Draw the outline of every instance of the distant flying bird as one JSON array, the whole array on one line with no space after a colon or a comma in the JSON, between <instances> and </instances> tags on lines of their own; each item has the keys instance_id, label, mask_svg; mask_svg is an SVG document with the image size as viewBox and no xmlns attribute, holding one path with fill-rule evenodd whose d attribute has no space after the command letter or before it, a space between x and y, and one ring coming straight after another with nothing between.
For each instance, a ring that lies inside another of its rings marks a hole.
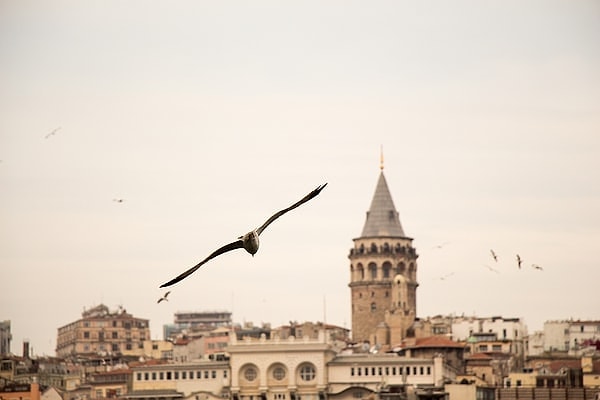
<instances>
[{"instance_id":1,"label":"distant flying bird","mask_svg":"<svg viewBox=\"0 0 600 400\"><path fill-rule=\"evenodd\" d=\"M454 275L454 272L447 274L436 279L443 280L444 280Z\"/></svg>"},{"instance_id":2,"label":"distant flying bird","mask_svg":"<svg viewBox=\"0 0 600 400\"><path fill-rule=\"evenodd\" d=\"M521 269L522 264L522 260L520 256L519 255L518 253L516 256L519 269Z\"/></svg>"},{"instance_id":3,"label":"distant flying bird","mask_svg":"<svg viewBox=\"0 0 600 400\"><path fill-rule=\"evenodd\" d=\"M445 242L440 244L439 244L433 247L433 249L440 249L444 247L445 245L449 244L449 242Z\"/></svg>"},{"instance_id":4,"label":"distant flying bird","mask_svg":"<svg viewBox=\"0 0 600 400\"><path fill-rule=\"evenodd\" d=\"M498 258L496 253L495 253L493 249L491 249L490 252L495 262L498 262Z\"/></svg>"},{"instance_id":5,"label":"distant flying bird","mask_svg":"<svg viewBox=\"0 0 600 400\"><path fill-rule=\"evenodd\" d=\"M55 129L48 133L45 137L45 139L47 139L51 136L56 134L57 131L61 129L61 127L59 127Z\"/></svg>"},{"instance_id":6,"label":"distant flying bird","mask_svg":"<svg viewBox=\"0 0 600 400\"><path fill-rule=\"evenodd\" d=\"M308 194L303 198L289 207L277 212L273 215L261 226L241 236L235 241L223 246L212 253L199 263L168 282L161 285L160 288L170 286L180 281L190 275L211 259L229 251L242 248L244 249L253 256L258 251L259 245L259 237L266 227L282 215L310 200L317 196L328 183L319 186Z\"/></svg>"},{"instance_id":7,"label":"distant flying bird","mask_svg":"<svg viewBox=\"0 0 600 400\"><path fill-rule=\"evenodd\" d=\"M543 270L544 269L540 266L536 264L532 264L532 266L531 264L532 268L539 270Z\"/></svg>"},{"instance_id":8,"label":"distant flying bird","mask_svg":"<svg viewBox=\"0 0 600 400\"><path fill-rule=\"evenodd\" d=\"M499 271L489 266L484 264L484 266L488 268L490 271L494 272L499 273Z\"/></svg>"},{"instance_id":9,"label":"distant flying bird","mask_svg":"<svg viewBox=\"0 0 600 400\"><path fill-rule=\"evenodd\" d=\"M124 199L120 198L116 198L112 200L115 202L122 203L124 202Z\"/></svg>"},{"instance_id":10,"label":"distant flying bird","mask_svg":"<svg viewBox=\"0 0 600 400\"><path fill-rule=\"evenodd\" d=\"M157 302L157 304L163 301L168 301L168 298L167 298L170 293L170 291L168 291L162 296L164 297L159 298Z\"/></svg>"}]
</instances>

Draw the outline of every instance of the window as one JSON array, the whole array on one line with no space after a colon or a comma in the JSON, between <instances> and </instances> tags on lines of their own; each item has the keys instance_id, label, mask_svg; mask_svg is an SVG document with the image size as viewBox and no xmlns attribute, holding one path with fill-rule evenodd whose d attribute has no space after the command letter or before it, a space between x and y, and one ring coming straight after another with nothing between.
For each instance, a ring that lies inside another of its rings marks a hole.
<instances>
[{"instance_id":1,"label":"window","mask_svg":"<svg viewBox=\"0 0 600 400\"><path fill-rule=\"evenodd\" d=\"M316 375L315 369L312 365L306 364L301 366L300 371L300 376L303 381L310 381L314 379Z\"/></svg>"},{"instance_id":2,"label":"window","mask_svg":"<svg viewBox=\"0 0 600 400\"><path fill-rule=\"evenodd\" d=\"M257 372L255 368L251 367L247 367L244 372L244 376L247 381L251 382L255 380L257 376Z\"/></svg>"},{"instance_id":3,"label":"window","mask_svg":"<svg viewBox=\"0 0 600 400\"><path fill-rule=\"evenodd\" d=\"M181 379L187 379L187 371L182 371L181 374Z\"/></svg>"},{"instance_id":4,"label":"window","mask_svg":"<svg viewBox=\"0 0 600 400\"><path fill-rule=\"evenodd\" d=\"M369 267L369 271L370 279L372 280L376 280L377 278L377 265L373 263L370 263L368 269Z\"/></svg>"},{"instance_id":5,"label":"window","mask_svg":"<svg viewBox=\"0 0 600 400\"><path fill-rule=\"evenodd\" d=\"M371 312L375 312L377 309L376 303L374 302L372 302L370 306L370 308Z\"/></svg>"},{"instance_id":6,"label":"window","mask_svg":"<svg viewBox=\"0 0 600 400\"><path fill-rule=\"evenodd\" d=\"M164 372L159 372L159 378L160 380L164 380Z\"/></svg>"},{"instance_id":7,"label":"window","mask_svg":"<svg viewBox=\"0 0 600 400\"><path fill-rule=\"evenodd\" d=\"M112 333L112 337L113 339L117 339L118 337L118 333L117 331L113 331Z\"/></svg>"},{"instance_id":8,"label":"window","mask_svg":"<svg viewBox=\"0 0 600 400\"><path fill-rule=\"evenodd\" d=\"M172 378L172 373L171 371L167 371L166 374L166 378L167 380L171 380Z\"/></svg>"},{"instance_id":9,"label":"window","mask_svg":"<svg viewBox=\"0 0 600 400\"><path fill-rule=\"evenodd\" d=\"M215 370L214 370L212 371L211 372L211 377L214 379L216 379L217 375Z\"/></svg>"},{"instance_id":10,"label":"window","mask_svg":"<svg viewBox=\"0 0 600 400\"><path fill-rule=\"evenodd\" d=\"M204 378L207 379L209 378L209 371L204 371Z\"/></svg>"},{"instance_id":11,"label":"window","mask_svg":"<svg viewBox=\"0 0 600 400\"><path fill-rule=\"evenodd\" d=\"M354 376L355 375L355 371L354 367L351 367L351 371L349 372L351 372L351 376Z\"/></svg>"},{"instance_id":12,"label":"window","mask_svg":"<svg viewBox=\"0 0 600 400\"><path fill-rule=\"evenodd\" d=\"M285 370L283 367L277 366L279 367L274 368L273 373L273 378L279 381L283 380L285 378L286 374ZM352 372L353 374L353 370L352 368Z\"/></svg>"},{"instance_id":13,"label":"window","mask_svg":"<svg viewBox=\"0 0 600 400\"><path fill-rule=\"evenodd\" d=\"M179 373L180 372L176 371L174 373L174 379L177 380L179 379Z\"/></svg>"},{"instance_id":14,"label":"window","mask_svg":"<svg viewBox=\"0 0 600 400\"><path fill-rule=\"evenodd\" d=\"M136 379L139 381L143 380L142 379L142 373L140 372L138 372L136 376L138 377Z\"/></svg>"},{"instance_id":15,"label":"window","mask_svg":"<svg viewBox=\"0 0 600 400\"><path fill-rule=\"evenodd\" d=\"M202 377L202 372L200 371L196 371L196 377L197 379L201 379Z\"/></svg>"},{"instance_id":16,"label":"window","mask_svg":"<svg viewBox=\"0 0 600 400\"><path fill-rule=\"evenodd\" d=\"M90 333L89 331L85 331L83 332L83 336L85 339L89 339L90 337Z\"/></svg>"},{"instance_id":17,"label":"window","mask_svg":"<svg viewBox=\"0 0 600 400\"><path fill-rule=\"evenodd\" d=\"M146 372L144 374L144 380L147 380L145 381L149 380L149 374L150 373Z\"/></svg>"}]
</instances>

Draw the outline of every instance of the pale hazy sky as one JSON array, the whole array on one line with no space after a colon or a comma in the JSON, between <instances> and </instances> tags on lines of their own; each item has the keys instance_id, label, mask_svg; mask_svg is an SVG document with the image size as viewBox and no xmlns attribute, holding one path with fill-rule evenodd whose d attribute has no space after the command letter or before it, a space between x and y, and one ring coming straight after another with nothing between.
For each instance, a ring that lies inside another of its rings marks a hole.
<instances>
[{"instance_id":1,"label":"pale hazy sky","mask_svg":"<svg viewBox=\"0 0 600 400\"><path fill-rule=\"evenodd\" d=\"M102 303L115 310L120 304L137 317L150 319L152 338L162 338L162 324L171 323L176 310L230 310L236 322L325 321L351 328L348 252L361 232L378 177L380 145L385 152L385 175L406 234L413 238L418 254L417 315L421 317L452 313L524 318L530 331L539 330L547 319L599 319L600 271L596 252L600 239L600 2L594 1L254 1L0 1L0 7L0 320L12 320L13 352L20 353L23 339L28 339L36 354L54 354L57 328L80 318L82 310ZM319 197L275 222L261 235L261 247L254 259L241 250L214 259L174 288L168 303L155 304L163 292L158 286L326 181L328 185ZM488 254L491 247L501 256L497 265ZM524 259L524 269L516 268L516 253Z\"/></svg>"}]
</instances>

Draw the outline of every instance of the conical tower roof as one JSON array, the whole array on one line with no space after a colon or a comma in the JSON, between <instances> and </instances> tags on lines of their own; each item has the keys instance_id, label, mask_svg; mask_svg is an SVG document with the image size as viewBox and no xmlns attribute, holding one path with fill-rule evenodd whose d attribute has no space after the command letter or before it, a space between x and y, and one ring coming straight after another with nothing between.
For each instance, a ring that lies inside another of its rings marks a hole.
<instances>
[{"instance_id":1,"label":"conical tower roof","mask_svg":"<svg viewBox=\"0 0 600 400\"><path fill-rule=\"evenodd\" d=\"M400 222L399 215L395 207L391 196L388 187L384 174L382 169L380 174L370 208L366 216L366 221L362 232L361 237L406 237Z\"/></svg>"}]
</instances>

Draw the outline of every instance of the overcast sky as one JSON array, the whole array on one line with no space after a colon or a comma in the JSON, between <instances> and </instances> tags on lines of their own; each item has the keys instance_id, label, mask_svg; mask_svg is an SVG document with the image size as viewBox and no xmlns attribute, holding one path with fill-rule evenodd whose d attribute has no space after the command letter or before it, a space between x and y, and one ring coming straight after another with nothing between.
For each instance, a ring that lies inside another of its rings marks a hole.
<instances>
[{"instance_id":1,"label":"overcast sky","mask_svg":"<svg viewBox=\"0 0 600 400\"><path fill-rule=\"evenodd\" d=\"M384 154L384 172L403 227L418 251L417 315L458 314L524 318L530 332L542 329L545 320L576 318L598 320L600 270L596 254L600 237L600 4L597 0L407 1L54 1L2 0L0 12L0 320L12 320L12 352L20 354L23 340L29 340L35 354L54 355L58 328L80 318L83 310L102 303L150 320L152 339L162 338L162 324L172 323L175 311L232 310L234 322L285 324L291 321L324 321L351 329L348 252L362 229L379 174L380 147ZM326 181L328 185L317 198L277 220L261 236L261 248L254 258L241 249L218 257L173 288L169 302L155 303L164 292L158 286L196 263L218 247L233 240ZM517 268L516 253L524 259L522 270ZM497 264L491 259L490 248L500 256Z\"/></svg>"}]
</instances>

